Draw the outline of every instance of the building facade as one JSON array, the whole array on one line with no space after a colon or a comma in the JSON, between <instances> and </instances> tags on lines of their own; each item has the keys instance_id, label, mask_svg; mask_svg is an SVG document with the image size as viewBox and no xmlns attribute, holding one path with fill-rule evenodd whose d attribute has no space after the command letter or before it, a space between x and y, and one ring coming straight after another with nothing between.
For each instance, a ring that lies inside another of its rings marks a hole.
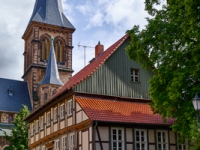
<instances>
[{"instance_id":1,"label":"building facade","mask_svg":"<svg viewBox=\"0 0 200 150\"><path fill-rule=\"evenodd\" d=\"M28 82L34 109L31 113L25 120L29 122L28 133L29 140L28 143L30 150L184 150L188 149L187 143L183 144L178 143L178 135L172 131L170 127L176 120L169 118L164 122L161 116L153 113L149 105L150 99L148 91L149 84L148 81L153 75L152 70L143 70L138 62L129 60L125 49L130 42L129 34L124 36L104 51L104 46L98 43L95 48L95 55L88 65L72 77L71 74L73 72L71 63L72 47L72 34L75 29L63 13L61 0L36 0L32 16L23 37L25 41L25 49L24 56L25 60L24 67L24 80ZM51 41L49 37L53 37L56 39ZM52 71L48 70L53 67Z\"/></svg>"},{"instance_id":2,"label":"building facade","mask_svg":"<svg viewBox=\"0 0 200 150\"><path fill-rule=\"evenodd\" d=\"M15 119L16 115L23 107L23 105L26 105L31 112L32 109L29 92L28 90L28 86L27 82L14 80L8 79L0 78L0 150L5 150L9 143L10 142L6 141L4 132L6 132L7 135L11 135L11 131L14 127L13 120Z\"/></svg>"},{"instance_id":3,"label":"building facade","mask_svg":"<svg viewBox=\"0 0 200 150\"><path fill-rule=\"evenodd\" d=\"M29 130L29 148L32 150L115 150L184 150L188 149L187 143L183 144L178 144L178 135L171 130L170 126L174 123L175 119L168 119L164 122L161 116L153 113L149 105L150 100L148 94L148 81L153 75L151 70L147 71L141 68L139 64L136 62L129 60L125 50L130 41L129 35L125 35L105 51L102 49L102 45L98 44L95 49L95 57L88 66L84 68L71 78L67 83L63 85L53 97L49 99L30 114L26 119L30 123Z\"/></svg>"},{"instance_id":4,"label":"building facade","mask_svg":"<svg viewBox=\"0 0 200 150\"><path fill-rule=\"evenodd\" d=\"M24 72L23 79L28 82L31 98L32 103L33 107L39 103L40 103L36 90L37 86L43 78L45 73L45 69L47 64L50 51L51 37L54 37L54 42L56 58L56 61L58 65L59 75L63 83L67 82L71 76L73 72L72 65L72 35L75 30L73 26L64 14L61 0L46 0L42 1L40 0L36 0L33 12L27 27L22 37L25 42L25 47L23 55L24 55ZM51 93L51 91L48 91L49 96Z\"/></svg>"}]
</instances>

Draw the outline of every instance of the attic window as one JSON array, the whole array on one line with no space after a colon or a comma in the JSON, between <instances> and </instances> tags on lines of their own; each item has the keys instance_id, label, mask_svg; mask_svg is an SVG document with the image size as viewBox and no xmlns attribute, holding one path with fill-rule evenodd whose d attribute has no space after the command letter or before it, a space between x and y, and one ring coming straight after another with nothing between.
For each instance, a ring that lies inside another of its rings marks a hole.
<instances>
[{"instance_id":1,"label":"attic window","mask_svg":"<svg viewBox=\"0 0 200 150\"><path fill-rule=\"evenodd\" d=\"M13 90L10 86L8 89L8 94L11 96L13 96Z\"/></svg>"},{"instance_id":2,"label":"attic window","mask_svg":"<svg viewBox=\"0 0 200 150\"><path fill-rule=\"evenodd\" d=\"M131 81L134 82L139 82L139 70L137 69L131 69Z\"/></svg>"}]
</instances>

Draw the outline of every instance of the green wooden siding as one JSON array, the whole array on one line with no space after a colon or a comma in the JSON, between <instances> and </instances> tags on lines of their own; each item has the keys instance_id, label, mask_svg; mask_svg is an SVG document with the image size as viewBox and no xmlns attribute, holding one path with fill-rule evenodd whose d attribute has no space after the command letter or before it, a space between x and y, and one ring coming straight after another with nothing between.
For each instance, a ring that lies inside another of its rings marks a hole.
<instances>
[{"instance_id":1,"label":"green wooden siding","mask_svg":"<svg viewBox=\"0 0 200 150\"><path fill-rule=\"evenodd\" d=\"M74 90L78 92L83 92L97 94L116 96L131 98L149 99L148 88L149 86L148 81L152 76L152 72L150 71L147 72L146 70L142 69L138 63L131 60L130 61L128 57L125 50L126 47L129 43L129 39L127 39L106 61L105 63L88 78L74 87ZM140 81L141 82L137 83L131 82L131 68L138 69L139 69L140 75L139 73Z\"/></svg>"}]
</instances>

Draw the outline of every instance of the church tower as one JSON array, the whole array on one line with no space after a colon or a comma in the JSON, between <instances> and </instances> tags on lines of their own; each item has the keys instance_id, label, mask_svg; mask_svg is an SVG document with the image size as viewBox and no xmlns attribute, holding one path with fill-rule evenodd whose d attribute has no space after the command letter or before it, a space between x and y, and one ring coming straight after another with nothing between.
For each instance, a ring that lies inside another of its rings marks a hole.
<instances>
[{"instance_id":1,"label":"church tower","mask_svg":"<svg viewBox=\"0 0 200 150\"><path fill-rule=\"evenodd\" d=\"M33 106L34 102L39 100L36 90L39 84L42 80L44 78L46 67L48 63L48 58L50 53L51 41L51 37L55 38L53 42L56 61L58 68L58 73L61 80L64 85L68 81L71 76L73 72L72 65L72 48L73 50L72 41L72 35L75 30L74 26L70 22L64 14L61 0L36 0L32 15L29 22L27 27L22 37L25 41L24 60L24 72L23 79L28 82L29 86L30 93L32 101Z\"/></svg>"}]
</instances>

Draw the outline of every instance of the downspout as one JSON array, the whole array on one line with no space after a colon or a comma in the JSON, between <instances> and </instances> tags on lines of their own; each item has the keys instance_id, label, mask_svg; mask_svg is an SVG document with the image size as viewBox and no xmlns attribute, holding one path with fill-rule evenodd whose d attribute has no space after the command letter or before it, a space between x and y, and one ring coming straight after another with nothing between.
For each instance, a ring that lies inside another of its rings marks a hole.
<instances>
[{"instance_id":1,"label":"downspout","mask_svg":"<svg viewBox=\"0 0 200 150\"><path fill-rule=\"evenodd\" d=\"M96 128L98 124L98 122L97 121L93 122L95 123L93 130L93 134L94 132L93 137L94 135L93 140L93 150L96 150Z\"/></svg>"}]
</instances>

